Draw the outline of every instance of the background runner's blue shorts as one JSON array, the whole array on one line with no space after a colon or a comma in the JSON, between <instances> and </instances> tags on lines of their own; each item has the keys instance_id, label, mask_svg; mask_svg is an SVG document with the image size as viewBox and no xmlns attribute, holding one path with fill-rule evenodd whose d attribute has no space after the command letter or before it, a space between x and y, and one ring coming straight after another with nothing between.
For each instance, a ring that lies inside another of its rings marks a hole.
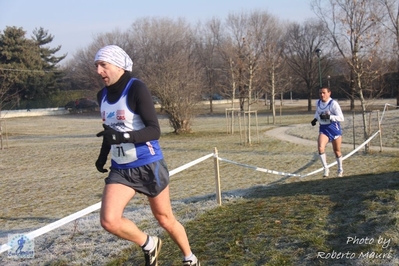
<instances>
[{"instance_id":1,"label":"background runner's blue shorts","mask_svg":"<svg viewBox=\"0 0 399 266\"><path fill-rule=\"evenodd\" d=\"M105 180L105 184L122 184L130 187L137 192L145 195L150 197L154 197L164 190L169 183L169 173L165 162L162 158L161 160L142 166L134 168L126 169L118 169L111 167L111 170L108 176Z\"/></svg>"},{"instance_id":2,"label":"background runner's blue shorts","mask_svg":"<svg viewBox=\"0 0 399 266\"><path fill-rule=\"evenodd\" d=\"M339 122L331 122L331 124L325 125L320 125L319 132L321 134L322 134L326 135L329 139L330 142L336 139L341 136L342 136L342 130Z\"/></svg>"}]
</instances>

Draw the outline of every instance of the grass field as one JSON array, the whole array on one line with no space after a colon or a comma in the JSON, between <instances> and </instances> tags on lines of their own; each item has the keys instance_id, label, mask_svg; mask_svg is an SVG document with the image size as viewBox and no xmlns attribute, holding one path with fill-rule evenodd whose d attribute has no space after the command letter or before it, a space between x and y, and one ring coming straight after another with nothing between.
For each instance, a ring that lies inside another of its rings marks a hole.
<instances>
[{"instance_id":1,"label":"grass field","mask_svg":"<svg viewBox=\"0 0 399 266\"><path fill-rule=\"evenodd\" d=\"M302 178L273 175L222 162L220 166L223 206L216 205L213 160L209 159L171 178L171 198L176 215L185 225L194 251L201 259L203 265L397 265L399 261L398 209L399 197L399 151L373 151L368 154L358 153L344 161L345 177L324 179L319 175ZM101 128L101 121L97 115L80 114L74 115L7 119L8 148L0 151L0 205L0 244L7 243L7 234L31 231L100 201L105 175L97 172L94 165L102 141L94 136ZM172 134L166 118L160 117L163 134L160 141L170 170L210 153L217 147L220 157L244 164L292 173L308 173L321 167L315 145L304 145L281 141L266 136L265 132L279 126L299 124L300 130L291 129L289 133L305 139L316 139L317 127L305 126L313 117L313 113L295 111L297 107L285 108L276 125L270 123L270 113L259 111L259 144L256 138L252 145L242 145L239 132L227 135L223 106L212 115L200 115L193 121L194 134L179 136ZM143 265L141 250L126 241L117 239L100 228L97 212L35 239L35 259L10 260L5 252L0 255L0 265ZM177 248L153 220L144 196L137 196L128 207L125 214L148 232L160 235L165 240L159 265L180 265L181 256ZM392 111L383 125L383 141L386 146L398 148L397 112ZM352 127L349 119L345 126L349 132ZM333 156L330 147L328 157L331 163ZM355 138L360 142L362 136L360 131ZM353 137L345 137L345 141L350 144ZM342 152L347 153L352 150L346 147Z\"/></svg>"}]
</instances>

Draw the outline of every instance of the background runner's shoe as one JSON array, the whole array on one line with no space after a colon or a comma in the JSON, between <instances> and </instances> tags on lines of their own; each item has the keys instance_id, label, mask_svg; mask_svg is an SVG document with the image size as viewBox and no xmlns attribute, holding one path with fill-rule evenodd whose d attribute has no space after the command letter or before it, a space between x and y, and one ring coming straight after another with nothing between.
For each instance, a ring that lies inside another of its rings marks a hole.
<instances>
[{"instance_id":1,"label":"background runner's shoe","mask_svg":"<svg viewBox=\"0 0 399 266\"><path fill-rule=\"evenodd\" d=\"M153 238L155 245L153 249L149 251L147 251L143 250L145 258L145 266L158 266L158 260L157 260L161 249L162 243L161 239L155 236L150 236Z\"/></svg>"},{"instance_id":2,"label":"background runner's shoe","mask_svg":"<svg viewBox=\"0 0 399 266\"><path fill-rule=\"evenodd\" d=\"M191 261L183 261L183 266L200 266L200 263L198 259L196 263L195 261L195 263L190 260Z\"/></svg>"},{"instance_id":3,"label":"background runner's shoe","mask_svg":"<svg viewBox=\"0 0 399 266\"><path fill-rule=\"evenodd\" d=\"M343 177L343 170L338 170L337 175L339 177Z\"/></svg>"},{"instance_id":4,"label":"background runner's shoe","mask_svg":"<svg viewBox=\"0 0 399 266\"><path fill-rule=\"evenodd\" d=\"M328 177L329 175L329 169L328 168L324 168L324 172L323 177Z\"/></svg>"}]
</instances>

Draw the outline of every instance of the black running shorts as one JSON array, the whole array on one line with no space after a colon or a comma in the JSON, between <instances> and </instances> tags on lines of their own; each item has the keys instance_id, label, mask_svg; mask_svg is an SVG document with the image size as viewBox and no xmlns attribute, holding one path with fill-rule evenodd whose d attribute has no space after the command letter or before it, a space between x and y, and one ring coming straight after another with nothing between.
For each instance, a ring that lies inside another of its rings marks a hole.
<instances>
[{"instance_id":1,"label":"black running shorts","mask_svg":"<svg viewBox=\"0 0 399 266\"><path fill-rule=\"evenodd\" d=\"M145 195L150 197L154 197L158 195L169 183L169 173L164 159L142 166L136 168L124 169L116 169L112 167L110 172L108 176L105 180L105 184L122 184L130 187L137 192Z\"/></svg>"}]
</instances>

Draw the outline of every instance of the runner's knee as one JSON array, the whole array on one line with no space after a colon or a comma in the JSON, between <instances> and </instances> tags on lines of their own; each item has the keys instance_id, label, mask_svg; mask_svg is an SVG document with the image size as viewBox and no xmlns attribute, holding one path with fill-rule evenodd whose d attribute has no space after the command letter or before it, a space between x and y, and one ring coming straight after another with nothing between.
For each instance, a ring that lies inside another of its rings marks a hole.
<instances>
[{"instance_id":1,"label":"runner's knee","mask_svg":"<svg viewBox=\"0 0 399 266\"><path fill-rule=\"evenodd\" d=\"M119 220L114 218L108 217L101 215L100 219L100 223L103 228L107 231L111 233L115 232L118 230L120 222Z\"/></svg>"},{"instance_id":2,"label":"runner's knee","mask_svg":"<svg viewBox=\"0 0 399 266\"><path fill-rule=\"evenodd\" d=\"M169 231L174 226L177 221L173 215L156 215L156 218L160 226L166 230L167 231Z\"/></svg>"}]
</instances>

